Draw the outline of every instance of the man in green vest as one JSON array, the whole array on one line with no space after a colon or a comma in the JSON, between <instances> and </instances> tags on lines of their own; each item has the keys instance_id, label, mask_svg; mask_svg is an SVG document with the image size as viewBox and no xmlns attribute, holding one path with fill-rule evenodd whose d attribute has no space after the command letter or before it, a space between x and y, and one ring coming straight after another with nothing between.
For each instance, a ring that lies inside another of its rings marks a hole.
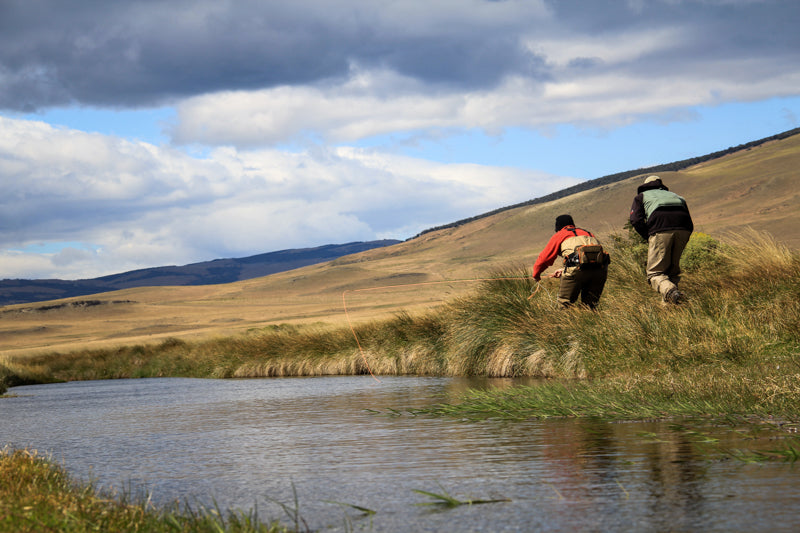
<instances>
[{"instance_id":1,"label":"man in green vest","mask_svg":"<svg viewBox=\"0 0 800 533\"><path fill-rule=\"evenodd\" d=\"M658 176L648 176L643 185L639 186L630 213L630 221L635 230L648 242L647 277L650 286L662 295L664 302L678 304L685 296L677 289L680 278L680 258L688 242L694 227L685 199L671 191L664 185Z\"/></svg>"}]
</instances>

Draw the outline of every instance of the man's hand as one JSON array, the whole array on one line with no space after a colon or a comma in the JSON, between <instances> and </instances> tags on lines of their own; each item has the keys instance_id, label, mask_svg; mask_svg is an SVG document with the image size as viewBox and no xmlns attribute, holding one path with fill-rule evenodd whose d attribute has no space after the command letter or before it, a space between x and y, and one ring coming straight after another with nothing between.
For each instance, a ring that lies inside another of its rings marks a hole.
<instances>
[{"instance_id":1,"label":"man's hand","mask_svg":"<svg viewBox=\"0 0 800 533\"><path fill-rule=\"evenodd\" d=\"M562 276L563 272L563 268L555 271L552 275L553 278L559 278Z\"/></svg>"}]
</instances>

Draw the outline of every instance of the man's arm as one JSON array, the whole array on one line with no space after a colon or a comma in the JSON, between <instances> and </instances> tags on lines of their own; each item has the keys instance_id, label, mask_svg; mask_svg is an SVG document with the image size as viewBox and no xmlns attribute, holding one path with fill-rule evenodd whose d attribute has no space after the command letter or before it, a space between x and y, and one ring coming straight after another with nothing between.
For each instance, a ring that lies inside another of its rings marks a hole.
<instances>
[{"instance_id":1,"label":"man's arm","mask_svg":"<svg viewBox=\"0 0 800 533\"><path fill-rule=\"evenodd\" d=\"M533 267L533 277L536 281L540 281L541 273L553 264L558 256L562 239L559 232L553 235L546 246L539 255Z\"/></svg>"},{"instance_id":2,"label":"man's arm","mask_svg":"<svg viewBox=\"0 0 800 533\"><path fill-rule=\"evenodd\" d=\"M630 213L630 221L633 227L643 239L647 240L648 236L648 230L644 208L642 194L639 194L634 198Z\"/></svg>"}]
</instances>

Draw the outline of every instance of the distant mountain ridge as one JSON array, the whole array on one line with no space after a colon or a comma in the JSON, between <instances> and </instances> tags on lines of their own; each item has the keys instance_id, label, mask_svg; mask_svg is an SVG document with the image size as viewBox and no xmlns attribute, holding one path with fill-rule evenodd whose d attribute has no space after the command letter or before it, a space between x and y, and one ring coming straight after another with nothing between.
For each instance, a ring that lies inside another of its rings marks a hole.
<instances>
[{"instance_id":1,"label":"distant mountain ridge","mask_svg":"<svg viewBox=\"0 0 800 533\"><path fill-rule=\"evenodd\" d=\"M223 284L255 278L332 260L348 255L396 244L403 241L386 239L374 241L324 245L319 247L281 250L242 258L219 259L180 266L165 266L142 269L85 280L68 280L52 279L28 280L22 279L0 280L0 305L21 304L87 295L143 286L179 286Z\"/></svg>"}]
</instances>

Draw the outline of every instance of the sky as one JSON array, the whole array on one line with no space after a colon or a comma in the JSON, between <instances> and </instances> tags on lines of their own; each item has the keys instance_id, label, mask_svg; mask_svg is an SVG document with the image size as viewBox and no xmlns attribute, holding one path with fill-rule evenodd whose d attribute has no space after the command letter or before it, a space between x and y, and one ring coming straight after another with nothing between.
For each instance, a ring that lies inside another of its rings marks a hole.
<instances>
[{"instance_id":1,"label":"sky","mask_svg":"<svg viewBox=\"0 0 800 533\"><path fill-rule=\"evenodd\" d=\"M0 279L84 279L141 268L172 265L354 241L410 238L423 230L538 197L604 175L698 156L800 127L800 3L795 0L359 0L0 0Z\"/></svg>"}]
</instances>

